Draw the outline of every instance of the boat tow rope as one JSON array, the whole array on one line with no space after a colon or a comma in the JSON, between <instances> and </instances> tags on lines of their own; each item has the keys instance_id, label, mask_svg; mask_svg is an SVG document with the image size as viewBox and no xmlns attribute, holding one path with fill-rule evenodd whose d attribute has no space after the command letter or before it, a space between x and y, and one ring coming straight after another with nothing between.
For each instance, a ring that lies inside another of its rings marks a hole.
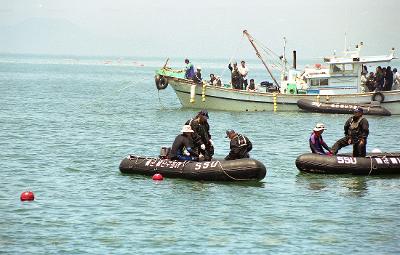
<instances>
[{"instance_id":1,"label":"boat tow rope","mask_svg":"<svg viewBox=\"0 0 400 255\"><path fill-rule=\"evenodd\" d=\"M233 180L240 181L248 181L251 179L244 179L236 178L228 174L223 167L220 161L217 161L219 164L221 168L221 171L227 176Z\"/></svg>"},{"instance_id":2,"label":"boat tow rope","mask_svg":"<svg viewBox=\"0 0 400 255\"><path fill-rule=\"evenodd\" d=\"M160 96L160 90L158 90L158 97L159 103L161 106L161 107L163 110L167 108L162 104Z\"/></svg>"},{"instance_id":3,"label":"boat tow rope","mask_svg":"<svg viewBox=\"0 0 400 255\"><path fill-rule=\"evenodd\" d=\"M127 155L129 156L127 158L132 161L133 160L134 160L134 164L139 165L137 164L141 164L147 160L151 159L155 159L157 158L147 157L141 158L144 159L139 162L140 157L135 156L131 155ZM130 166L130 168L133 168L133 166Z\"/></svg>"}]
</instances>

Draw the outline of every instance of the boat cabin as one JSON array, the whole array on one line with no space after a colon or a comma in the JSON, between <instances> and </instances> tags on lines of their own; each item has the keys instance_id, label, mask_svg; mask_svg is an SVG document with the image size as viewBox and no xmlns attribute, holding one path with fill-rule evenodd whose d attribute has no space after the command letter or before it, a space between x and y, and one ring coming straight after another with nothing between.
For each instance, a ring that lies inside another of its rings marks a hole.
<instances>
[{"instance_id":1,"label":"boat cabin","mask_svg":"<svg viewBox=\"0 0 400 255\"><path fill-rule=\"evenodd\" d=\"M355 51L345 51L345 55L342 57L333 56L324 58L324 64L316 64L311 67L307 67L302 71L293 69L289 70L288 75L281 81L281 93L292 94L315 94L324 95L347 94L361 93L361 73L363 69L363 65L374 63L390 62L394 57L394 48L389 55L383 56L368 56L362 57L360 54L362 43L357 46Z\"/></svg>"}]
</instances>

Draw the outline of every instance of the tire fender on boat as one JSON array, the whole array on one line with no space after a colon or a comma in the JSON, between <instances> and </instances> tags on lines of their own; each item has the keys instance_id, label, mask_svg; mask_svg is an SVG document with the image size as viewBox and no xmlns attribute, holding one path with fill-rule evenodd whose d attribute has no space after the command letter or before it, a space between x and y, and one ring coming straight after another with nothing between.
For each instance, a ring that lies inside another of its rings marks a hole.
<instances>
[{"instance_id":1,"label":"tire fender on boat","mask_svg":"<svg viewBox=\"0 0 400 255\"><path fill-rule=\"evenodd\" d=\"M384 101L385 97L384 96L381 92L376 92L372 95L371 99L372 101L376 101L380 102L380 103Z\"/></svg>"},{"instance_id":2,"label":"tire fender on boat","mask_svg":"<svg viewBox=\"0 0 400 255\"><path fill-rule=\"evenodd\" d=\"M160 75L156 75L155 78L155 83L158 90L162 90L166 88L167 88L168 84L168 80L164 77Z\"/></svg>"}]
</instances>

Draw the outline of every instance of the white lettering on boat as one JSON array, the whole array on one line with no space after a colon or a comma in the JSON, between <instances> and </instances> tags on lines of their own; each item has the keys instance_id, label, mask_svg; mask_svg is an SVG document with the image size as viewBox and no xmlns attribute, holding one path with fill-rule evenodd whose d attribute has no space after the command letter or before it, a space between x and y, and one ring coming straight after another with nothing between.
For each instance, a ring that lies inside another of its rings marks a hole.
<instances>
[{"instance_id":1,"label":"white lettering on boat","mask_svg":"<svg viewBox=\"0 0 400 255\"><path fill-rule=\"evenodd\" d=\"M202 164L200 163L196 163L195 166L195 170L200 170L202 166Z\"/></svg>"},{"instance_id":2,"label":"white lettering on boat","mask_svg":"<svg viewBox=\"0 0 400 255\"><path fill-rule=\"evenodd\" d=\"M338 156L337 159L337 163L342 164L357 164L357 159L352 157L346 157Z\"/></svg>"},{"instance_id":3,"label":"white lettering on boat","mask_svg":"<svg viewBox=\"0 0 400 255\"><path fill-rule=\"evenodd\" d=\"M212 161L211 163L211 167L216 167L218 165L219 161Z\"/></svg>"}]
</instances>

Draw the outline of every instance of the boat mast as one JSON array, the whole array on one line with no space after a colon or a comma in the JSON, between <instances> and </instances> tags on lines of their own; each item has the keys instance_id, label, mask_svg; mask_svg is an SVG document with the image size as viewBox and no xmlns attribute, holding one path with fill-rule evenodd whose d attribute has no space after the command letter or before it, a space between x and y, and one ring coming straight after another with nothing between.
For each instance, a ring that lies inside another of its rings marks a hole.
<instances>
[{"instance_id":1,"label":"boat mast","mask_svg":"<svg viewBox=\"0 0 400 255\"><path fill-rule=\"evenodd\" d=\"M280 88L279 84L278 83L272 74L270 70L267 65L263 59L254 42L254 40L252 36L246 31L248 30L244 30L243 33L246 36L253 47L255 49L257 57L260 59L267 70L269 74L278 88Z\"/></svg>"}]
</instances>

